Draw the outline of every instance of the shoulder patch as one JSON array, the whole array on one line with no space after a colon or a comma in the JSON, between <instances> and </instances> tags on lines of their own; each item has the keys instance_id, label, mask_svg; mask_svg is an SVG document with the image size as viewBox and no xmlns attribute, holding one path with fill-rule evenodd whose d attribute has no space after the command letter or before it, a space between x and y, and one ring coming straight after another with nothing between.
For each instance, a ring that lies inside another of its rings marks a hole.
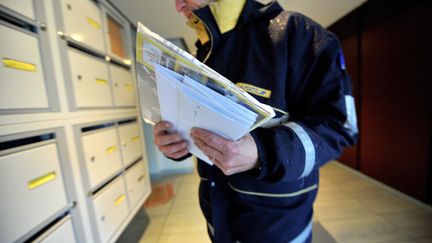
<instances>
[{"instance_id":1,"label":"shoulder patch","mask_svg":"<svg viewBox=\"0 0 432 243\"><path fill-rule=\"evenodd\" d=\"M259 96L267 98L270 98L271 94L271 90L264 89L259 87L257 87L253 85L245 83L237 83L236 85L240 88L249 93Z\"/></svg>"}]
</instances>

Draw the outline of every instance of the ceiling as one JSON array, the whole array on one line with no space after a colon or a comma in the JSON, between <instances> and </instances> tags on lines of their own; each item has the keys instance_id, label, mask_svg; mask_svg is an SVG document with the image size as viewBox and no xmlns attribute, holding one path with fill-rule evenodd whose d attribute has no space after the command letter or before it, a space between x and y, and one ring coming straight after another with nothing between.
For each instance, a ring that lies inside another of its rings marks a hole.
<instances>
[{"instance_id":1,"label":"ceiling","mask_svg":"<svg viewBox=\"0 0 432 243\"><path fill-rule=\"evenodd\" d=\"M139 21L155 32L166 38L179 37L183 37L191 50L193 50L193 44L196 38L194 33L190 28L186 26L184 17L175 10L174 0L108 0L112 3L133 23ZM280 0L278 1L286 10L296 11L300 12L310 17L325 27L327 27L366 1L367 0ZM269 0L261 0L261 2L269 2Z\"/></svg>"}]
</instances>

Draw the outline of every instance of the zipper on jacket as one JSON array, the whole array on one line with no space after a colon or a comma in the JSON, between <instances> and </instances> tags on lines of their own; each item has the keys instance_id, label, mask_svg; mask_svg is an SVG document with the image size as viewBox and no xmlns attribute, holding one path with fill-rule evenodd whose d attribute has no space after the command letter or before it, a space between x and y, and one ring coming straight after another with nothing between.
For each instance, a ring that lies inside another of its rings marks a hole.
<instances>
[{"instance_id":1,"label":"zipper on jacket","mask_svg":"<svg viewBox=\"0 0 432 243\"><path fill-rule=\"evenodd\" d=\"M208 33L210 37L210 49L206 56L202 62L205 63L209 58L212 52L213 46L213 36L209 28L205 22L200 19L202 18L199 18L193 11L192 13L198 20L202 22L204 26L207 30Z\"/></svg>"}]
</instances>

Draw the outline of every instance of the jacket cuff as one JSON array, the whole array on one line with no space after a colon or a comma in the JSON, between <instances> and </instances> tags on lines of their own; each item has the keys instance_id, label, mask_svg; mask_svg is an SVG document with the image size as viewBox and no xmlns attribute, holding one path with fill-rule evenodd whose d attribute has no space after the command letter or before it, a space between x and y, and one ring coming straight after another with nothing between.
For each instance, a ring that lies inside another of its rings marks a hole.
<instances>
[{"instance_id":1,"label":"jacket cuff","mask_svg":"<svg viewBox=\"0 0 432 243\"><path fill-rule=\"evenodd\" d=\"M258 167L254 169L253 170L252 172L254 176L258 179L264 179L268 175L270 170L269 165L267 158L265 146L261 141L259 138L259 132L258 130L262 128L258 128L254 130L250 132L250 133L254 140L257 147L258 153Z\"/></svg>"}]
</instances>

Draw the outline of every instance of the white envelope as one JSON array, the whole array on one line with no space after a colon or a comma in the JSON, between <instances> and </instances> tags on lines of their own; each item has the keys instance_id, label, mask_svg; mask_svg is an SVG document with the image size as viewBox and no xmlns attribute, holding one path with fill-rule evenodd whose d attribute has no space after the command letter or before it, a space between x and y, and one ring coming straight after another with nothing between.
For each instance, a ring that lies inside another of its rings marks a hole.
<instances>
[{"instance_id":1,"label":"white envelope","mask_svg":"<svg viewBox=\"0 0 432 243\"><path fill-rule=\"evenodd\" d=\"M191 153L210 164L212 164L211 160L194 145L190 137L190 132L191 128L196 127L202 128L210 131L230 140L238 140L249 132L249 127L245 126L222 113L220 113L210 107L206 103L202 103L197 97L195 91L187 87L183 86L183 92L178 93L178 105L179 109L178 114L179 114L177 131L189 141L188 148Z\"/></svg>"},{"instance_id":2,"label":"white envelope","mask_svg":"<svg viewBox=\"0 0 432 243\"><path fill-rule=\"evenodd\" d=\"M183 78L183 83L199 93L199 94L208 98L208 104L212 104L214 108L219 110L222 113L226 113L230 117L236 120L242 122L246 126L251 127L254 123L258 115L257 114L238 104L226 97L221 94L194 80L186 76Z\"/></svg>"},{"instance_id":3,"label":"white envelope","mask_svg":"<svg viewBox=\"0 0 432 243\"><path fill-rule=\"evenodd\" d=\"M211 160L197 147L194 144L190 136L190 128L197 127L205 129L215 133L227 139L235 141L247 134L254 123L257 115L245 108L203 85L187 77L182 76L157 64L154 64L155 70L160 108L162 119L170 122L174 125L170 132L179 132L184 139L188 141L188 151L207 163L212 164Z\"/></svg>"}]
</instances>

